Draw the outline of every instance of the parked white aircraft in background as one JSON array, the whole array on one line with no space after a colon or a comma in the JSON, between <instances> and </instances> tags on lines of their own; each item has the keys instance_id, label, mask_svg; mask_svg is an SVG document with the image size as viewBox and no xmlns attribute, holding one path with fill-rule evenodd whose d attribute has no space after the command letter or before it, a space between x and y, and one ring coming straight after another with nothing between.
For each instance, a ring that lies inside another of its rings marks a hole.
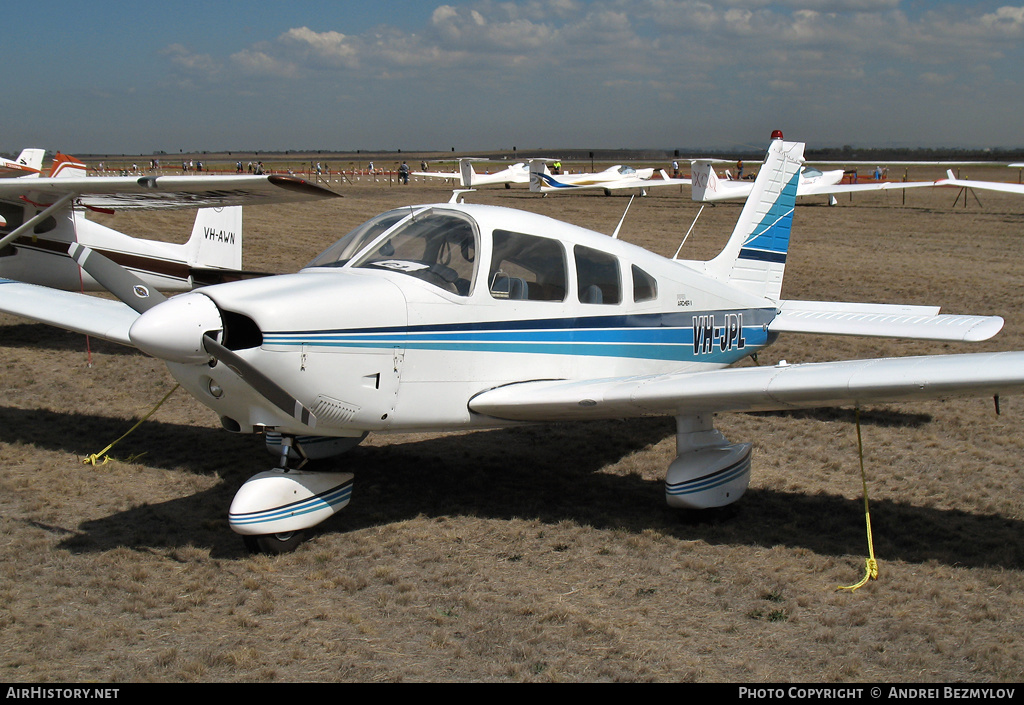
<instances>
[{"instance_id":1,"label":"parked white aircraft in background","mask_svg":"<svg viewBox=\"0 0 1024 705\"><path fill-rule=\"evenodd\" d=\"M104 288L68 256L70 244L77 242L101 253L138 274L146 285L165 291L186 291L200 284L240 277L242 264L242 204L259 204L305 200L339 196L332 191L289 176L175 176L85 177L85 165L72 157L58 154L48 178L0 179L0 277L68 290L96 291ZM184 245L131 237L86 218L83 209L199 208L190 238Z\"/></svg>"},{"instance_id":2,"label":"parked white aircraft in background","mask_svg":"<svg viewBox=\"0 0 1024 705\"><path fill-rule=\"evenodd\" d=\"M800 172L796 196L833 195L843 193L883 190L914 188L937 185L934 181L912 182L890 182L840 183L845 175L843 169L824 171L805 165ZM745 180L721 179L716 173L710 160L693 160L691 175L692 187L691 194L692 200L700 202L712 202L745 199L751 192L753 182Z\"/></svg>"},{"instance_id":3,"label":"parked white aircraft in background","mask_svg":"<svg viewBox=\"0 0 1024 705\"><path fill-rule=\"evenodd\" d=\"M652 187L678 185L689 185L690 179L670 179L662 172L660 180L653 179L654 168L635 169L625 165L614 165L600 172L552 175L547 167L546 160L536 159L530 161L530 191L537 193L567 193L574 190L589 189L599 189L609 193L614 190L633 189L645 190Z\"/></svg>"},{"instance_id":4,"label":"parked white aircraft in background","mask_svg":"<svg viewBox=\"0 0 1024 705\"><path fill-rule=\"evenodd\" d=\"M29 148L23 150L15 160L10 160L0 157L0 178L20 177L37 175L41 172L45 149Z\"/></svg>"},{"instance_id":5,"label":"parked white aircraft in background","mask_svg":"<svg viewBox=\"0 0 1024 705\"><path fill-rule=\"evenodd\" d=\"M0 310L137 347L166 362L172 375L232 432L279 434L280 467L254 475L238 491L229 510L229 525L260 550L281 552L293 548L307 530L349 503L353 473L287 467L292 456L326 456L355 446L367 433L489 428L550 421L666 415L677 418L677 456L667 470L665 495L670 506L696 509L724 506L741 498L750 480L751 444L729 442L713 427L716 412L777 410L1005 393L1024 389L1024 352L985 353L720 369L752 355L788 332L968 341L988 339L1004 324L1000 317L941 315L933 307L794 301L780 298L804 145L781 140L774 140L724 251L708 262L670 260L628 243L537 214L500 207L453 203L396 208L358 226L297 273L210 286L166 299L156 292L141 297L138 279L87 248L72 244L72 254L121 301L0 280Z\"/></svg>"},{"instance_id":6,"label":"parked white aircraft in background","mask_svg":"<svg viewBox=\"0 0 1024 705\"><path fill-rule=\"evenodd\" d=\"M429 172L425 171L413 172L413 175L427 178L451 180L458 180L460 187L467 189L487 185L503 185L508 189L514 184L527 184L529 180L529 171L525 163L519 162L493 173L478 173L473 167L473 163L491 162L483 159L461 158L459 162L459 172Z\"/></svg>"}]
</instances>

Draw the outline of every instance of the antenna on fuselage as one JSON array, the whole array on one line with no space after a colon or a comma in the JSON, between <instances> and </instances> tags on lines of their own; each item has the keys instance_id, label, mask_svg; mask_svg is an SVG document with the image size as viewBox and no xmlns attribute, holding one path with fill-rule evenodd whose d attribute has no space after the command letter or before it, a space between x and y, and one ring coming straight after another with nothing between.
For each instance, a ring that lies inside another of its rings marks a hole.
<instances>
[{"instance_id":1,"label":"antenna on fuselage","mask_svg":"<svg viewBox=\"0 0 1024 705\"><path fill-rule=\"evenodd\" d=\"M622 225L635 196L631 194L629 201L623 214L614 231L611 235L612 239L617 239L620 229Z\"/></svg>"},{"instance_id":2,"label":"antenna on fuselage","mask_svg":"<svg viewBox=\"0 0 1024 705\"><path fill-rule=\"evenodd\" d=\"M680 252L687 239L692 231L706 204L702 204L689 229L683 239L673 258L673 260L677 259Z\"/></svg>"}]
</instances>

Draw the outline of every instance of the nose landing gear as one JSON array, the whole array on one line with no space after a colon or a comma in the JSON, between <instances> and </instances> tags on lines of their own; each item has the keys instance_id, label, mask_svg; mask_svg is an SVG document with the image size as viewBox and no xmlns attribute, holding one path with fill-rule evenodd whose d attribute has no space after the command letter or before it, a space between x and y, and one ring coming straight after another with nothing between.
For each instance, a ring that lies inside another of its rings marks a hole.
<instances>
[{"instance_id":1,"label":"nose landing gear","mask_svg":"<svg viewBox=\"0 0 1024 705\"><path fill-rule=\"evenodd\" d=\"M354 474L346 472L309 472L301 469L306 462L305 457L297 468L289 468L289 450L292 446L293 438L285 435L282 439L280 462L277 468L259 473L250 478L238 490L229 509L229 524L233 530L243 536L246 545L251 551L278 554L293 551L303 540L305 531L328 518L347 505L351 496Z\"/></svg>"}]
</instances>

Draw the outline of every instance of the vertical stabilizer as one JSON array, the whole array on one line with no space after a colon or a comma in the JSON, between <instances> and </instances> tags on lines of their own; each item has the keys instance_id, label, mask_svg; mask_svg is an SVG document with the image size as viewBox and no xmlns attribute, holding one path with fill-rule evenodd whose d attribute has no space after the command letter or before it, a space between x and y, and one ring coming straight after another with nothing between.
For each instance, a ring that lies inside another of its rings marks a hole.
<instances>
[{"instance_id":1,"label":"vertical stabilizer","mask_svg":"<svg viewBox=\"0 0 1024 705\"><path fill-rule=\"evenodd\" d=\"M529 162L530 175L529 182L529 190L532 192L542 192L544 184L544 178L547 171L545 162L543 160L535 159Z\"/></svg>"},{"instance_id":2,"label":"vertical stabilizer","mask_svg":"<svg viewBox=\"0 0 1024 705\"><path fill-rule=\"evenodd\" d=\"M713 168L711 160L694 160L691 165L691 197L693 201L704 202L715 200L714 196L717 192L718 178Z\"/></svg>"},{"instance_id":3,"label":"vertical stabilizer","mask_svg":"<svg viewBox=\"0 0 1024 705\"><path fill-rule=\"evenodd\" d=\"M16 160L17 163L27 169L38 173L41 171L45 153L45 149L35 148L27 148L22 150Z\"/></svg>"},{"instance_id":4,"label":"vertical stabilizer","mask_svg":"<svg viewBox=\"0 0 1024 705\"><path fill-rule=\"evenodd\" d=\"M780 297L784 270L787 257L800 168L803 162L804 143L784 142L780 132L776 132L749 196L741 212L735 229L723 251L706 265L706 272L752 294L777 301Z\"/></svg>"},{"instance_id":5,"label":"vertical stabilizer","mask_svg":"<svg viewBox=\"0 0 1024 705\"><path fill-rule=\"evenodd\" d=\"M461 178L461 186L468 189L473 187L473 177L475 174L471 161L462 158L459 163Z\"/></svg>"},{"instance_id":6,"label":"vertical stabilizer","mask_svg":"<svg viewBox=\"0 0 1024 705\"><path fill-rule=\"evenodd\" d=\"M192 267L240 270L242 265L242 206L199 209L190 239L186 244L188 263Z\"/></svg>"},{"instance_id":7,"label":"vertical stabilizer","mask_svg":"<svg viewBox=\"0 0 1024 705\"><path fill-rule=\"evenodd\" d=\"M58 152L54 157L50 173L50 177L57 178L75 178L87 176L87 168L84 163L72 156L63 154Z\"/></svg>"}]
</instances>

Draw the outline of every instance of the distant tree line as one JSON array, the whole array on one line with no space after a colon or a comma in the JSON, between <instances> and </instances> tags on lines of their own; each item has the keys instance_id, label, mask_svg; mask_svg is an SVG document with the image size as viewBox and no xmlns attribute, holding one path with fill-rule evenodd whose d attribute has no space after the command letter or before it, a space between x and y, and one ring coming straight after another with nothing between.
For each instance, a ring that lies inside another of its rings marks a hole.
<instances>
[{"instance_id":1,"label":"distant tree line","mask_svg":"<svg viewBox=\"0 0 1024 705\"><path fill-rule=\"evenodd\" d=\"M1004 149L926 148L876 147L868 148L845 145L841 147L805 149L805 158L809 161L841 161L845 160L878 161L981 161L1006 162L1024 161L1024 148Z\"/></svg>"}]
</instances>

